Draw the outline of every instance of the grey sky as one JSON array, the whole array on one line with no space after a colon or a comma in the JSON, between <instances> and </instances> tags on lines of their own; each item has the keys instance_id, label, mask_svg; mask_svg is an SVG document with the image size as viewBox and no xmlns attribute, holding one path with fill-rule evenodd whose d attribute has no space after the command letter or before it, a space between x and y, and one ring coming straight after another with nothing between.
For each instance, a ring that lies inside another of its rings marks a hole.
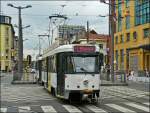
<instances>
[{"instance_id":1,"label":"grey sky","mask_svg":"<svg viewBox=\"0 0 150 113\"><path fill-rule=\"evenodd\" d=\"M103 15L107 15L108 13L108 6L98 1L1 1L1 10L3 14L7 15L12 17L12 24L18 24L18 10L7 6L8 3L11 3L16 6L22 5L20 6L32 5L32 8L24 9L22 11L22 16L23 26L30 25L31 25L31 27L23 30L23 37L24 39L28 38L30 40L25 41L24 44L24 49L25 54L32 52L32 54L37 54L38 44L38 35L40 34L44 34L48 33L49 19L48 17L53 14L58 14L58 13L67 15L69 19L67 21L68 24L75 25L82 25L86 26L86 21L88 20L90 25L90 29L92 29L96 30L96 32L103 34L108 34L108 18L106 18L98 17L99 14ZM43 42L41 39L42 45L43 43L42 47L45 48L48 44L47 38L43 38ZM17 35L18 33L17 28L15 28L16 34ZM66 5L64 8L60 5ZM78 14L78 16L74 15Z\"/></svg>"}]
</instances>

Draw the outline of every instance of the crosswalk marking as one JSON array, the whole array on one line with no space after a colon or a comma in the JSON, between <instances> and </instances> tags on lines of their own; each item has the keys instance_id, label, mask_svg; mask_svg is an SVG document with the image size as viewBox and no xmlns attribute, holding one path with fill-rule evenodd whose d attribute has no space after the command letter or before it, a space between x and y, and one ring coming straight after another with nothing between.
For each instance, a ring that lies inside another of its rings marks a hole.
<instances>
[{"instance_id":1,"label":"crosswalk marking","mask_svg":"<svg viewBox=\"0 0 150 113\"><path fill-rule=\"evenodd\" d=\"M135 108L143 110L143 111L150 112L150 108L140 105L133 103L126 103L124 104L128 105L132 107L136 107Z\"/></svg>"},{"instance_id":2,"label":"crosswalk marking","mask_svg":"<svg viewBox=\"0 0 150 113\"><path fill-rule=\"evenodd\" d=\"M130 106L134 108L136 108L143 111L150 112L150 110L148 106L150 105L150 103L148 102L143 102L141 105L136 103L130 102L126 102L122 104L128 105L125 107L123 106L111 103L105 104L104 105L108 106L121 112L125 112L125 113L127 112L136 113L136 111L134 111L128 108L127 107ZM89 110L96 113L106 113L109 112L100 107L98 107L94 105L85 105L80 108L79 106L79 108L75 106L71 105L62 105L62 107L64 107L68 112L73 113L81 113L85 110L87 109L87 111ZM58 112L57 109L56 110L53 106L49 105L44 105L46 106L38 106L41 107L42 111L45 113L56 113ZM30 106L19 106L18 109L19 112L30 112L30 111L32 107ZM2 108L0 108L0 113L3 112L1 113L5 113L9 110L6 110L9 108L4 107ZM84 109L81 108L83 107Z\"/></svg>"},{"instance_id":3,"label":"crosswalk marking","mask_svg":"<svg viewBox=\"0 0 150 113\"><path fill-rule=\"evenodd\" d=\"M5 113L7 112L7 108L0 108L0 112Z\"/></svg>"},{"instance_id":4,"label":"crosswalk marking","mask_svg":"<svg viewBox=\"0 0 150 113\"><path fill-rule=\"evenodd\" d=\"M19 112L29 112L30 111L30 107L28 106L20 106L22 107L17 107L19 108Z\"/></svg>"},{"instance_id":5,"label":"crosswalk marking","mask_svg":"<svg viewBox=\"0 0 150 113\"><path fill-rule=\"evenodd\" d=\"M131 113L136 113L136 112L131 110L118 105L114 104L104 104L119 111L126 113L130 112Z\"/></svg>"},{"instance_id":6,"label":"crosswalk marking","mask_svg":"<svg viewBox=\"0 0 150 113\"><path fill-rule=\"evenodd\" d=\"M149 106L150 106L150 103L148 102L146 103L142 103Z\"/></svg>"},{"instance_id":7,"label":"crosswalk marking","mask_svg":"<svg viewBox=\"0 0 150 113\"><path fill-rule=\"evenodd\" d=\"M57 111L51 106L41 106L42 110L46 113L46 112L51 113L49 112L53 113L56 113Z\"/></svg>"},{"instance_id":8,"label":"crosswalk marking","mask_svg":"<svg viewBox=\"0 0 150 113\"><path fill-rule=\"evenodd\" d=\"M96 113L103 113L101 112L106 113L108 113L102 109L100 109L100 108L93 105L86 105L85 107Z\"/></svg>"},{"instance_id":9,"label":"crosswalk marking","mask_svg":"<svg viewBox=\"0 0 150 113\"><path fill-rule=\"evenodd\" d=\"M77 108L75 106L69 105L63 105L64 108L68 111L72 113L82 113L82 111L81 111Z\"/></svg>"}]
</instances>

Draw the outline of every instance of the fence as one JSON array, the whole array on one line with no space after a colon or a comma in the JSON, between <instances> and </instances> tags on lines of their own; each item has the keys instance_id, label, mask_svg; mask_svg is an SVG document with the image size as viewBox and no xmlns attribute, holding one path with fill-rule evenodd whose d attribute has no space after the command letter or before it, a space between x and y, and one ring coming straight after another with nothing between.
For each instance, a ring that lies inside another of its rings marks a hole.
<instances>
[{"instance_id":1,"label":"fence","mask_svg":"<svg viewBox=\"0 0 150 113\"><path fill-rule=\"evenodd\" d=\"M115 72L114 73L114 81L121 82L127 83L126 82L126 78L127 80L125 71L117 71ZM100 76L101 78L101 80L111 81L112 80L111 75L110 73L106 72L101 72Z\"/></svg>"}]
</instances>

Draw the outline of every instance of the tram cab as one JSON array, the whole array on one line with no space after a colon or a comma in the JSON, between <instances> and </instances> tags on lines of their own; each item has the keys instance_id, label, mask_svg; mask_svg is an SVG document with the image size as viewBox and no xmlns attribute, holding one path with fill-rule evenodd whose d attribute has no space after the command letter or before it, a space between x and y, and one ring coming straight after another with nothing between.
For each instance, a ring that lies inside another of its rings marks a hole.
<instances>
[{"instance_id":1,"label":"tram cab","mask_svg":"<svg viewBox=\"0 0 150 113\"><path fill-rule=\"evenodd\" d=\"M70 102L75 101L81 101L86 99L97 100L98 100L100 91L100 66L102 58L99 57L103 55L100 55L99 51L99 47L95 45L94 45L72 44L70 45L64 45L60 46L53 50L45 53L44 55L43 53L43 61L42 65L45 65L44 70L44 72L42 72L42 76L44 76L40 78L45 78L43 81L47 90L52 93L56 97L70 100Z\"/></svg>"}]
</instances>

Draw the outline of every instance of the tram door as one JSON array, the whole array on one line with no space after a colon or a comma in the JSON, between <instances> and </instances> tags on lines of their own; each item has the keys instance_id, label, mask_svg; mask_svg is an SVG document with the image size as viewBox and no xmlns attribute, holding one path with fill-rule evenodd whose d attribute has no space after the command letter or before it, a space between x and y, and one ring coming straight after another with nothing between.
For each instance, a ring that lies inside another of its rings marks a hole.
<instances>
[{"instance_id":1,"label":"tram door","mask_svg":"<svg viewBox=\"0 0 150 113\"><path fill-rule=\"evenodd\" d=\"M63 53L61 53L57 55L57 94L61 96L65 95L64 94L65 84L64 69L64 66L65 68L64 63L64 58Z\"/></svg>"}]
</instances>

